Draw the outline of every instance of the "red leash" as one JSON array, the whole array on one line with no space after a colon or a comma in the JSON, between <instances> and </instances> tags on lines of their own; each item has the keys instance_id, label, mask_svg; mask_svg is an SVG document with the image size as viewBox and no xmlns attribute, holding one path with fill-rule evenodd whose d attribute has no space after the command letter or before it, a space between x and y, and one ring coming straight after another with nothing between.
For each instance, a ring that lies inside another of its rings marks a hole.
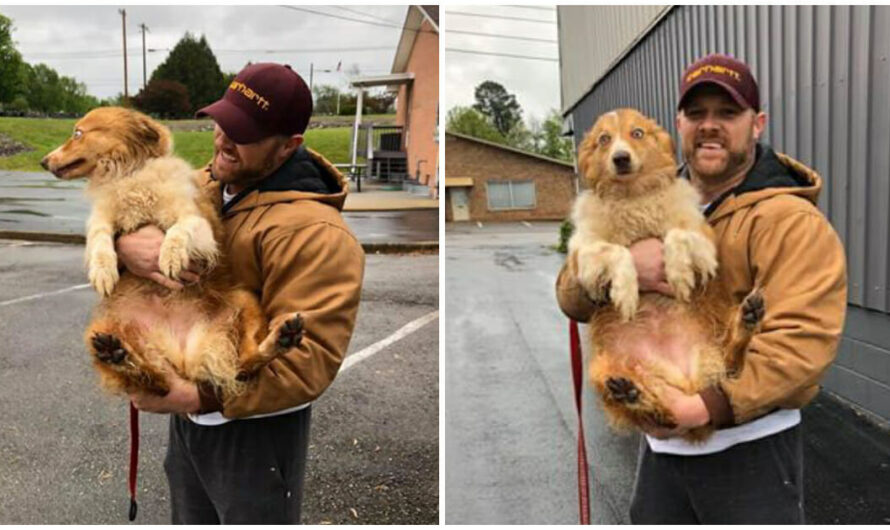
<instances>
[{"instance_id":1,"label":"red leash","mask_svg":"<svg viewBox=\"0 0 890 530\"><path fill-rule=\"evenodd\" d=\"M570 332L571 360L575 401L578 418L578 480L580 524L585 525L590 525L590 509L588 465L582 417L582 396L583 382L582 355L579 330L577 321L570 320Z\"/></svg>"},{"instance_id":2,"label":"red leash","mask_svg":"<svg viewBox=\"0 0 890 530\"><path fill-rule=\"evenodd\" d=\"M138 412L131 401L129 405L130 409L130 457L128 483L130 496L129 521L134 521L137 513L136 492L136 482L138 462L139 438Z\"/></svg>"}]
</instances>

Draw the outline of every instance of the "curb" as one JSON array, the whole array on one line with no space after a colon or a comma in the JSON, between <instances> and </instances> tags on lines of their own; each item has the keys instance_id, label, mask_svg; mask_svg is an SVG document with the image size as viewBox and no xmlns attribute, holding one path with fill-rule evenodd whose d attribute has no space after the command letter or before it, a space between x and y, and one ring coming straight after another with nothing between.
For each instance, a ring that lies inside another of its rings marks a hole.
<instances>
[{"instance_id":1,"label":"curb","mask_svg":"<svg viewBox=\"0 0 890 530\"><path fill-rule=\"evenodd\" d=\"M376 242L362 243L362 247L366 254L396 254L414 253L433 254L439 252L439 241L421 241L419 242ZM44 232L14 231L0 231L0 239L33 241L34 242L47 242L84 245L86 236L79 234L50 233Z\"/></svg>"}]
</instances>

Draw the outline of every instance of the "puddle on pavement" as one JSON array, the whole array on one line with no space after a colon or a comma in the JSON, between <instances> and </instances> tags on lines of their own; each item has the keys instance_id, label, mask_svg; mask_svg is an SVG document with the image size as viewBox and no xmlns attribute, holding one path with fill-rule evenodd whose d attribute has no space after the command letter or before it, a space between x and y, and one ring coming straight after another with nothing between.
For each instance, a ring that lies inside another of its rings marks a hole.
<instances>
[{"instance_id":1,"label":"puddle on pavement","mask_svg":"<svg viewBox=\"0 0 890 530\"><path fill-rule=\"evenodd\" d=\"M44 213L31 210L24 210L20 209L18 210L6 210L0 211L0 213L6 214L10 214L31 215L41 217L51 217L51 215Z\"/></svg>"}]
</instances>

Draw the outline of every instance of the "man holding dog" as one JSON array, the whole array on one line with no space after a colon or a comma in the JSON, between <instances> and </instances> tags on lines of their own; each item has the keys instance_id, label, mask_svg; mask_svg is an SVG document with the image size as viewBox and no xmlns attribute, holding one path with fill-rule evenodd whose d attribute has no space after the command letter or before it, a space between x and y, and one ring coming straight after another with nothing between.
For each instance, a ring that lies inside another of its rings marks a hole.
<instances>
[{"instance_id":1,"label":"man holding dog","mask_svg":"<svg viewBox=\"0 0 890 530\"><path fill-rule=\"evenodd\" d=\"M204 171L205 190L218 198L227 234L222 246L238 282L257 293L272 330L296 311L304 321L302 342L265 367L242 395L222 403L214 388L201 387L169 374L170 391L166 396L135 394L130 397L139 410L170 414L170 437L165 466L171 492L173 522L187 524L299 523L310 420L310 404L332 383L346 352L355 323L363 276L365 254L340 215L348 187L342 175L320 155L302 146L304 133L312 113L312 97L304 80L288 66L261 62L242 69L220 100L197 113L214 119L214 158ZM163 234L157 227L146 227L117 240L118 255L128 270L174 289L182 288L182 283L165 278L158 269L158 255ZM200 282L199 269L182 273L181 282Z\"/></svg>"},{"instance_id":2,"label":"man holding dog","mask_svg":"<svg viewBox=\"0 0 890 530\"><path fill-rule=\"evenodd\" d=\"M677 426L671 429L651 424L642 442L630 516L634 524L672 523L737 524L790 524L803 522L803 463L800 409L818 394L818 383L834 357L843 326L846 307L845 253L835 232L815 205L822 183L816 172L758 142L768 120L760 105L758 87L747 65L725 55L709 55L689 66L682 76L676 122L684 161L681 177L690 179L703 196L703 212L716 234L720 272L737 304L757 286L762 290L766 309L760 333L752 340L739 375L691 396L676 390L669 398ZM651 239L635 243L631 248L638 274L640 290L672 294L664 273L662 241ZM569 259L556 284L560 306L570 318L587 322L598 306L579 285ZM711 422L718 429L705 444L691 444L677 437L686 430Z\"/></svg>"}]
</instances>

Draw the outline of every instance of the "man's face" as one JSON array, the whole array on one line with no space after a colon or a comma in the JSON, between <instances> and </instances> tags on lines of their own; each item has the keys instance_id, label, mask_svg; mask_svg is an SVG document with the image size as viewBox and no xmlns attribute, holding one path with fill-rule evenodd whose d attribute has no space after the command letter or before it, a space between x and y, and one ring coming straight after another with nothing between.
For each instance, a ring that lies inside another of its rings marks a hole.
<instances>
[{"instance_id":1,"label":"man's face","mask_svg":"<svg viewBox=\"0 0 890 530\"><path fill-rule=\"evenodd\" d=\"M755 155L755 146L763 130L766 118L764 113L755 113L753 109L740 107L726 91L717 85L707 84L699 87L691 94L685 106L677 115L677 125L683 157L695 174L701 178L711 180L720 180L732 177L752 162Z\"/></svg>"},{"instance_id":2,"label":"man's face","mask_svg":"<svg viewBox=\"0 0 890 530\"><path fill-rule=\"evenodd\" d=\"M217 124L214 129L214 157L212 163L212 171L215 178L221 182L241 187L249 185L269 175L281 165L291 153L287 149L287 139L282 137L274 136L249 144L236 144L229 138Z\"/></svg>"}]
</instances>

